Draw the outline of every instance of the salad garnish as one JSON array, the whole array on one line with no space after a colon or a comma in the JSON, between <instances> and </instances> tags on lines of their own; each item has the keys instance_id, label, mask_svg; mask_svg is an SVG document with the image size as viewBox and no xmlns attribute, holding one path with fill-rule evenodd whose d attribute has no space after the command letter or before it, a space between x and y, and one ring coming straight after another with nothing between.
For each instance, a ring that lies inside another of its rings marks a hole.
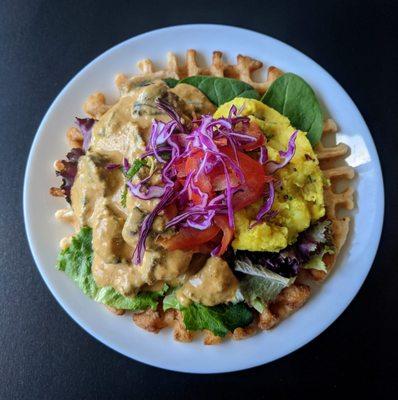
<instances>
[{"instance_id":1,"label":"salad garnish","mask_svg":"<svg viewBox=\"0 0 398 400\"><path fill-rule=\"evenodd\" d=\"M294 155L297 130L292 134L286 151L280 151L281 162L268 161L265 145L265 136L257 129L253 129L254 124L248 117L238 116L236 107L232 105L227 118L214 118L209 115L203 115L189 126L183 123L177 112L164 100L158 99L156 105L172 119L167 123L157 120L153 120L149 143L143 156L142 161L152 156L160 163L162 185L149 185L150 175L136 183L127 180L128 189L133 196L145 200L157 198L161 200L152 212L146 216L140 230L139 240L134 252L133 262L140 265L146 248L145 242L155 217L161 211L169 207L168 214L173 215L165 227L178 229L177 235L162 244L171 249L180 247L177 243L179 238L193 229L200 231L199 245L209 242L222 232L222 243L213 243L213 248L209 249L212 255L219 256L223 254L232 239L235 226L234 221L234 213L258 200L265 195L266 199L256 218L259 223L271 210L275 194L273 173L288 164ZM251 157L246 152L259 151L259 161ZM265 164L266 174L261 164ZM269 190L264 190L267 183Z\"/></svg>"}]
</instances>

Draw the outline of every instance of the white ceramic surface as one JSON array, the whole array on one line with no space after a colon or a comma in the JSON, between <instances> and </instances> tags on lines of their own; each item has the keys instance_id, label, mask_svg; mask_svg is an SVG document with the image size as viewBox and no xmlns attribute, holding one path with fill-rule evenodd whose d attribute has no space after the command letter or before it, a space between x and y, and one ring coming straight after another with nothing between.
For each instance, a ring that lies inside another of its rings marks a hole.
<instances>
[{"instance_id":1,"label":"white ceramic surface","mask_svg":"<svg viewBox=\"0 0 398 400\"><path fill-rule=\"evenodd\" d=\"M371 135L360 113L348 95L330 75L312 60L293 48L265 35L234 27L213 25L186 25L161 29L140 35L114 47L93 61L74 77L57 97L44 117L33 142L27 165L24 186L24 213L27 235L35 261L44 280L54 296L70 316L88 332L106 345L127 356L145 363L171 370L200 373L226 372L257 366L279 358L304 345L325 330L346 308L361 286L372 264L381 234L384 206L383 184L379 161ZM339 127L338 140L351 146L351 154L346 161L356 169L355 190L356 209L352 211L353 221L348 241L331 276L315 291L307 304L272 331L258 334L244 341L227 341L219 346L204 346L200 340L185 344L174 341L171 330L166 329L155 335L136 327L128 316L120 317L112 315L102 306L86 298L66 276L54 268L60 238L70 232L70 228L56 222L53 216L55 211L64 205L63 200L48 196L48 188L59 184L52 167L53 161L63 156L67 150L65 135L67 128L73 125L74 117L83 115L81 108L83 101L94 91L103 91L111 101L116 98L117 92L112 81L117 72L137 73L136 62L143 58L150 58L159 66L164 65L167 51L173 51L182 57L189 48L197 49L201 55L209 61L213 50L222 50L229 61L234 61L237 54L249 55L264 62L265 66L274 65L286 71L297 73L310 83Z\"/></svg>"}]
</instances>

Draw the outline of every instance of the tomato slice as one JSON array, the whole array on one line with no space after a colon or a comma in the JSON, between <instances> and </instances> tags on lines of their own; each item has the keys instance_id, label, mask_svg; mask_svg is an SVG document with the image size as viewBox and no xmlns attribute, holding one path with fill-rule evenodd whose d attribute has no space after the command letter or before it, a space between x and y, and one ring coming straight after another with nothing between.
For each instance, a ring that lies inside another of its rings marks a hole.
<instances>
[{"instance_id":1,"label":"tomato slice","mask_svg":"<svg viewBox=\"0 0 398 400\"><path fill-rule=\"evenodd\" d=\"M167 219L170 220L175 217L178 213L177 207L175 203L170 203L172 204L167 205L164 210L164 213Z\"/></svg>"},{"instance_id":2,"label":"tomato slice","mask_svg":"<svg viewBox=\"0 0 398 400\"><path fill-rule=\"evenodd\" d=\"M200 230L192 228L181 228L176 234L169 238L164 240L161 239L160 241L163 246L169 250L174 250L178 249L183 250L194 250L198 248L203 244L211 240L217 235L220 230L218 226L214 225L204 230Z\"/></svg>"},{"instance_id":3,"label":"tomato slice","mask_svg":"<svg viewBox=\"0 0 398 400\"><path fill-rule=\"evenodd\" d=\"M262 165L260 163L244 153L237 151L237 153L239 164L245 178L245 183L240 186L240 191L234 194L232 201L234 210L237 211L253 203L263 196L265 188L265 183L267 179ZM236 161L234 150L228 146L222 149L225 154L229 156L232 160Z\"/></svg>"},{"instance_id":4,"label":"tomato slice","mask_svg":"<svg viewBox=\"0 0 398 400\"><path fill-rule=\"evenodd\" d=\"M234 231L231 228L228 223L228 217L226 216L216 216L214 219L215 224L221 229L223 233L223 237L222 237L220 249L217 254L219 256L223 254L224 254L233 238Z\"/></svg>"},{"instance_id":5,"label":"tomato slice","mask_svg":"<svg viewBox=\"0 0 398 400\"><path fill-rule=\"evenodd\" d=\"M199 169L200 162L203 160L204 154L203 150L199 150L194 153L188 158L186 159L185 164L185 176L188 176L190 172L195 171ZM199 177L197 182L195 182L196 186L203 192L207 193L211 193L212 189L211 183L209 177L202 173Z\"/></svg>"},{"instance_id":6,"label":"tomato slice","mask_svg":"<svg viewBox=\"0 0 398 400\"><path fill-rule=\"evenodd\" d=\"M252 121L251 120L249 127L248 134L255 137L257 141L249 143L241 147L246 151L251 151L257 149L262 146L265 142L265 136L258 124Z\"/></svg>"},{"instance_id":7,"label":"tomato slice","mask_svg":"<svg viewBox=\"0 0 398 400\"><path fill-rule=\"evenodd\" d=\"M220 171L212 171L209 175L210 180L212 185L212 189L215 191L220 191L225 190L227 186L224 168L220 168ZM234 187L238 185L239 184L239 180L234 171L229 170L228 173L230 181L231 186Z\"/></svg>"}]
</instances>

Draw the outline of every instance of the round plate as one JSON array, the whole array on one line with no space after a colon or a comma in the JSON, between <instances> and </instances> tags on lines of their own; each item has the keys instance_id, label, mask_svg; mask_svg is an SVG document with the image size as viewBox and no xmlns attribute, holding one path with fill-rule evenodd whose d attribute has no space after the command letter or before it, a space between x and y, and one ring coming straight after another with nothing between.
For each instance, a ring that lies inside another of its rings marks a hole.
<instances>
[{"instance_id":1,"label":"round plate","mask_svg":"<svg viewBox=\"0 0 398 400\"><path fill-rule=\"evenodd\" d=\"M309 342L329 326L345 309L359 290L373 262L381 234L384 205L383 184L378 156L369 131L358 109L344 90L326 71L306 56L286 44L262 34L234 27L214 25L185 25L156 30L136 37L119 44L90 63L69 82L52 104L41 123L32 145L27 165L24 186L24 213L27 235L36 264L44 280L54 296L70 316L84 329L106 345L131 358L154 366L177 371L200 373L228 372L257 366L282 357ZM189 48L195 49L209 62L213 50L221 50L229 62L233 63L237 54L247 55L262 61L266 66L273 65L301 76L310 83L339 127L336 141L348 144L352 150L346 162L356 169L356 178L353 182L356 193L349 238L332 273L324 283L315 290L307 304L271 331L262 332L244 341L226 340L222 345L205 346L200 339L190 343L175 342L170 328L155 335L136 327L129 316L115 316L100 305L85 297L68 277L54 268L59 240L71 231L70 227L58 223L54 218L55 211L64 206L64 200L48 196L49 187L60 185L53 171L53 161L64 156L67 151L65 136L66 129L74 124L74 116L83 116L82 103L93 91L103 91L110 102L118 97L112 80L117 72L137 73L136 62L144 58L151 58L157 66L165 66L166 52L173 51L182 57ZM359 221L367 221L359 227Z\"/></svg>"}]
</instances>

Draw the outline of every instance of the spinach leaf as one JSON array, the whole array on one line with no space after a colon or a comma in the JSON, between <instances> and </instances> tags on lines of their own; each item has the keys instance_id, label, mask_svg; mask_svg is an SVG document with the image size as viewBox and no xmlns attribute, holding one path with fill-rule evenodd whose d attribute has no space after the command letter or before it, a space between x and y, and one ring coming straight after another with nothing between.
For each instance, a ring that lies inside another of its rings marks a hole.
<instances>
[{"instance_id":1,"label":"spinach leaf","mask_svg":"<svg viewBox=\"0 0 398 400\"><path fill-rule=\"evenodd\" d=\"M250 85L242 81L230 78L223 78L207 76L192 76L181 80L179 83L185 83L193 86L197 88L205 94L211 102L217 106L219 106L237 97L243 97L255 99L259 99L260 97L258 92Z\"/></svg>"},{"instance_id":2,"label":"spinach leaf","mask_svg":"<svg viewBox=\"0 0 398 400\"><path fill-rule=\"evenodd\" d=\"M158 300L163 296L168 289L166 284L160 291L152 292L143 292L134 297L130 297L124 296L111 287L98 287L91 273L92 257L92 229L88 227L83 227L77 235L72 238L72 242L70 246L59 254L56 268L66 273L79 287L87 296L96 301L116 308L135 311L141 311L149 308L156 309L158 304Z\"/></svg>"},{"instance_id":3,"label":"spinach leaf","mask_svg":"<svg viewBox=\"0 0 398 400\"><path fill-rule=\"evenodd\" d=\"M244 303L232 304L223 304L211 307L208 307L198 303L192 303L187 307L182 306L177 299L174 292L165 297L163 304L163 309L165 310L172 308L182 311L185 328L189 330L194 331L206 329L214 333L215 335L223 337L229 332L238 327L243 327L249 325L253 319L253 314Z\"/></svg>"},{"instance_id":4,"label":"spinach leaf","mask_svg":"<svg viewBox=\"0 0 398 400\"><path fill-rule=\"evenodd\" d=\"M166 78L162 80L170 87L168 88L173 88L180 82L177 79L173 78Z\"/></svg>"},{"instance_id":5,"label":"spinach leaf","mask_svg":"<svg viewBox=\"0 0 398 400\"><path fill-rule=\"evenodd\" d=\"M288 118L293 126L308 133L307 137L313 146L319 141L322 134L323 124L323 115L318 101L312 88L300 77L292 73L286 73L274 81L260 101L273 108Z\"/></svg>"}]
</instances>

